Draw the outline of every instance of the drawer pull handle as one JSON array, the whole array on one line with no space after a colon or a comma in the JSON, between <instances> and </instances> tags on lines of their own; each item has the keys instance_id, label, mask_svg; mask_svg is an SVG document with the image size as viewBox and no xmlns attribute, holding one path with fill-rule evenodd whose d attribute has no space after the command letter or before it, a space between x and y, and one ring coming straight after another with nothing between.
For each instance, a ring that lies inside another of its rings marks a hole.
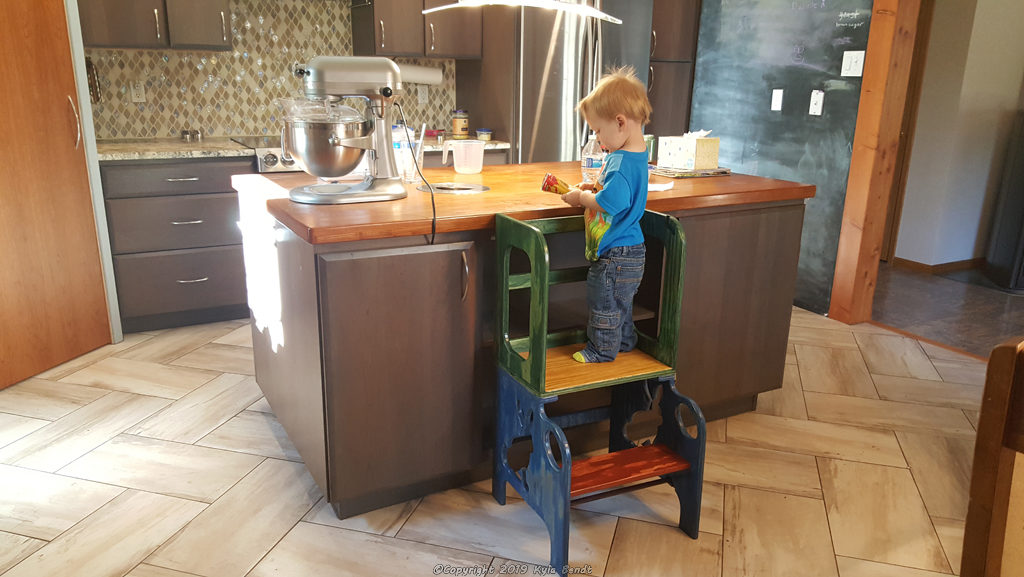
<instances>
[{"instance_id":1,"label":"drawer pull handle","mask_svg":"<svg viewBox=\"0 0 1024 577\"><path fill-rule=\"evenodd\" d=\"M170 178L164 179L168 182L184 182L197 181L200 179L197 177L183 177L179 178Z\"/></svg>"},{"instance_id":2,"label":"drawer pull handle","mask_svg":"<svg viewBox=\"0 0 1024 577\"><path fill-rule=\"evenodd\" d=\"M203 218L198 220L184 221L171 221L171 225L187 225L200 224L204 222Z\"/></svg>"},{"instance_id":3,"label":"drawer pull handle","mask_svg":"<svg viewBox=\"0 0 1024 577\"><path fill-rule=\"evenodd\" d=\"M202 277L202 278L187 280L176 280L177 283L182 284L188 284L205 282L209 280L209 277Z\"/></svg>"},{"instance_id":4,"label":"drawer pull handle","mask_svg":"<svg viewBox=\"0 0 1024 577\"><path fill-rule=\"evenodd\" d=\"M469 284L469 269L466 251L461 251L461 257L463 268L464 278L462 290L461 301L464 302L466 298L468 292Z\"/></svg>"}]
</instances>

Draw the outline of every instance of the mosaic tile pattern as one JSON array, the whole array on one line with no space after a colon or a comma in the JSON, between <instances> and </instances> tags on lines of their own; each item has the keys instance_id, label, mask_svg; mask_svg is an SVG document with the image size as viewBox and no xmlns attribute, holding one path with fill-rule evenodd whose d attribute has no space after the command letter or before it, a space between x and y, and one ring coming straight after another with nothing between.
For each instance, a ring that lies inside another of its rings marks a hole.
<instances>
[{"instance_id":1,"label":"mosaic tile pattern","mask_svg":"<svg viewBox=\"0 0 1024 577\"><path fill-rule=\"evenodd\" d=\"M199 129L209 136L272 134L280 130L276 98L297 96L300 83L291 73L295 63L305 62L317 55L352 55L351 0L231 0L232 52L167 50L87 49L100 81L100 101L92 104L97 139L174 137L183 129ZM417 86L416 90L429 90L426 104L421 105L415 92L401 100L409 124L444 127L455 104L455 60L395 58L397 64L409 63L442 68L445 81L439 86ZM131 103L129 84L137 80L145 82L146 103Z\"/></svg>"}]
</instances>

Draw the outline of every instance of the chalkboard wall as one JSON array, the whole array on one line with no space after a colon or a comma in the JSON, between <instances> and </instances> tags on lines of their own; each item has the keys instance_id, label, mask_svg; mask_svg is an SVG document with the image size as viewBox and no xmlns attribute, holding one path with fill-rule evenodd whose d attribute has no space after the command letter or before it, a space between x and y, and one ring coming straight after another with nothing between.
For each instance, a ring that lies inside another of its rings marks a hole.
<instances>
[{"instance_id":1,"label":"chalkboard wall","mask_svg":"<svg viewBox=\"0 0 1024 577\"><path fill-rule=\"evenodd\" d=\"M821 314L828 311L861 86L861 76L841 76L844 52L866 50L872 0L703 0L697 53L690 130L712 130L720 139L720 165L736 172L815 184L816 197L808 201L803 228L795 304ZM821 116L809 114L812 89L824 92ZM774 89L783 89L781 112L771 110Z\"/></svg>"}]
</instances>

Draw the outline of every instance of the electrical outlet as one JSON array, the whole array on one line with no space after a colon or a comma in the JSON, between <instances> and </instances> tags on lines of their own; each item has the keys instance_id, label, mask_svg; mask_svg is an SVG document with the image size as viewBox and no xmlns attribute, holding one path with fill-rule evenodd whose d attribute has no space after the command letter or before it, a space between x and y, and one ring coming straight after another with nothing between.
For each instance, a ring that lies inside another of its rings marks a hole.
<instances>
[{"instance_id":1,"label":"electrical outlet","mask_svg":"<svg viewBox=\"0 0 1024 577\"><path fill-rule=\"evenodd\" d=\"M812 90L810 101L809 111L809 115L822 116L823 106L824 91L820 90Z\"/></svg>"},{"instance_id":2,"label":"electrical outlet","mask_svg":"<svg viewBox=\"0 0 1024 577\"><path fill-rule=\"evenodd\" d=\"M845 51L843 57L841 69L841 76L856 77L862 76L865 55L865 51Z\"/></svg>"},{"instance_id":3,"label":"electrical outlet","mask_svg":"<svg viewBox=\"0 0 1024 577\"><path fill-rule=\"evenodd\" d=\"M145 86L143 81L133 81L130 85L131 101L134 103L139 103L146 102Z\"/></svg>"},{"instance_id":4,"label":"electrical outlet","mask_svg":"<svg viewBox=\"0 0 1024 577\"><path fill-rule=\"evenodd\" d=\"M771 104L770 111L782 111L784 89L774 89L772 92Z\"/></svg>"},{"instance_id":5,"label":"electrical outlet","mask_svg":"<svg viewBox=\"0 0 1024 577\"><path fill-rule=\"evenodd\" d=\"M418 93L418 102L420 106L429 104L429 88L425 85L421 85L417 87Z\"/></svg>"}]
</instances>

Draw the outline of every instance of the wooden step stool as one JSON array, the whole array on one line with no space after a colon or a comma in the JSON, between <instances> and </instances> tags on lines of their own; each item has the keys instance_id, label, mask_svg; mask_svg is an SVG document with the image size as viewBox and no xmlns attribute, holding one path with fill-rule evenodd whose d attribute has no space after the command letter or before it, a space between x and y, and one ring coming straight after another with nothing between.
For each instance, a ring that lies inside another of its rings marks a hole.
<instances>
[{"instance_id":1,"label":"wooden step stool","mask_svg":"<svg viewBox=\"0 0 1024 577\"><path fill-rule=\"evenodd\" d=\"M698 538L706 431L705 419L695 403L675 390L675 374L686 238L677 219L647 210L641 221L649 256L646 266L648 274L661 268L662 287L655 336L639 330L636 350L619 354L613 363L581 364L570 357L587 339L585 328L547 334L549 285L585 281L588 267L549 271L549 255L545 234L583 231L583 216L521 221L500 214L495 217L499 279L497 420L492 495L504 506L508 482L539 515L547 527L551 543L550 565L563 576L568 570L569 501L599 497L652 484L632 485L642 480L671 483L680 502L680 528L693 539ZM605 420L610 420L609 453L573 462L563 428ZM611 406L552 417L545 414L545 406L566 394L613 385ZM653 443L638 446L625 435L625 428L636 412L650 410L660 388L662 420ZM509 316L509 291L530 288L530 333L524 338L510 339ZM514 471L508 461L508 452L514 440L530 437L533 449L527 467ZM512 249L524 251L531 265L528 273L509 275ZM688 434L680 407L688 408L697 436ZM651 262L651 254L664 255L663 262ZM660 245L661 250L651 251L652 245Z\"/></svg>"}]
</instances>

